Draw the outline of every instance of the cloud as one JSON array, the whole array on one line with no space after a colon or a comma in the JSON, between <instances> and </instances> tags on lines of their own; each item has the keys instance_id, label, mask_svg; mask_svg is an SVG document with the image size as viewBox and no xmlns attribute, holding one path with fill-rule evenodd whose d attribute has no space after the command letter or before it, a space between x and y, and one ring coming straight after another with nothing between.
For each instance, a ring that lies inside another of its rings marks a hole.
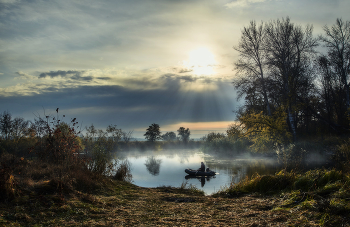
<instances>
[{"instance_id":1,"label":"cloud","mask_svg":"<svg viewBox=\"0 0 350 227\"><path fill-rule=\"evenodd\" d=\"M194 71L192 69L182 68L184 69L180 69L179 72L180 73L186 73Z\"/></svg>"},{"instance_id":2,"label":"cloud","mask_svg":"<svg viewBox=\"0 0 350 227\"><path fill-rule=\"evenodd\" d=\"M0 3L7 4L13 4L19 2L19 0L0 0Z\"/></svg>"},{"instance_id":3,"label":"cloud","mask_svg":"<svg viewBox=\"0 0 350 227\"><path fill-rule=\"evenodd\" d=\"M59 70L57 71L53 71L41 73L39 76L39 78L43 78L50 77L52 78L57 77L63 77L72 76L72 75L76 77L77 77L81 76L79 75L85 72L83 71L76 71L72 70L66 71Z\"/></svg>"},{"instance_id":4,"label":"cloud","mask_svg":"<svg viewBox=\"0 0 350 227\"><path fill-rule=\"evenodd\" d=\"M18 72L14 72L18 75L20 76L15 78L17 79L36 79L36 77L20 71Z\"/></svg>"},{"instance_id":5,"label":"cloud","mask_svg":"<svg viewBox=\"0 0 350 227\"><path fill-rule=\"evenodd\" d=\"M42 72L38 77L39 79L48 78L59 78L68 79L73 81L77 81L92 82L98 80L104 81L108 81L112 79L111 77L107 76L94 76L95 72L98 75L102 73L100 71L90 70L83 71L69 70L68 71L58 70L59 71Z\"/></svg>"},{"instance_id":6,"label":"cloud","mask_svg":"<svg viewBox=\"0 0 350 227\"><path fill-rule=\"evenodd\" d=\"M249 6L250 5L255 3L259 3L268 1L270 0L236 0L234 1L226 4L224 5L228 8L245 7Z\"/></svg>"},{"instance_id":7,"label":"cloud","mask_svg":"<svg viewBox=\"0 0 350 227\"><path fill-rule=\"evenodd\" d=\"M160 77L162 78L169 79L179 81L190 82L194 82L198 80L199 78L194 76L188 75L184 76L180 76L176 74L175 74L167 73L169 74L165 74Z\"/></svg>"}]
</instances>

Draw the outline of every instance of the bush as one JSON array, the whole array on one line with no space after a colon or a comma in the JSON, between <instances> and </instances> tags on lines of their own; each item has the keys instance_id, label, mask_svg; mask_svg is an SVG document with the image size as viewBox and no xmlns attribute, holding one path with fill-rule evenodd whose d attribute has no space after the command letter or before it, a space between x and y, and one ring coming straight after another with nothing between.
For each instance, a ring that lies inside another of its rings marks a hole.
<instances>
[{"instance_id":1,"label":"bush","mask_svg":"<svg viewBox=\"0 0 350 227\"><path fill-rule=\"evenodd\" d=\"M321 170L317 169L319 170L311 170L307 172L298 178L294 183L293 188L296 190L306 191L315 190L322 190L326 185L330 186L329 185L342 180L343 176L342 172L334 169L332 170Z\"/></svg>"},{"instance_id":2,"label":"bush","mask_svg":"<svg viewBox=\"0 0 350 227\"><path fill-rule=\"evenodd\" d=\"M13 171L17 163L16 164L17 160L14 156L7 153L3 153L0 158L0 201L10 200L14 198L16 193L16 184L17 184L14 178Z\"/></svg>"},{"instance_id":3,"label":"bush","mask_svg":"<svg viewBox=\"0 0 350 227\"><path fill-rule=\"evenodd\" d=\"M131 172L130 163L126 160L122 162L117 169L115 174L114 177L115 180L124 181L132 182L132 174L129 172Z\"/></svg>"},{"instance_id":4,"label":"bush","mask_svg":"<svg viewBox=\"0 0 350 227\"><path fill-rule=\"evenodd\" d=\"M292 185L295 177L295 175L293 172L289 173L287 173L283 171L280 172L274 175L264 175L262 176L258 174L253 175L251 178L246 177L244 180L235 185L232 184L230 188L229 189L229 193L236 192L242 192L249 193L256 192L263 193L274 192L291 188Z\"/></svg>"},{"instance_id":5,"label":"bush","mask_svg":"<svg viewBox=\"0 0 350 227\"><path fill-rule=\"evenodd\" d=\"M57 118L53 118L51 123L49 117L44 128L45 128L45 136L39 140L39 142L33 147L31 151L36 153L40 160L55 164L60 164L68 166L73 165L78 165L82 164L81 157L78 155L82 149L82 144L80 139L78 135L80 132L75 131L75 126L78 122L77 123L75 117L71 122L71 126L63 122Z\"/></svg>"},{"instance_id":6,"label":"bush","mask_svg":"<svg viewBox=\"0 0 350 227\"><path fill-rule=\"evenodd\" d=\"M337 163L339 168L342 169L343 172L349 173L350 171L350 139L347 139L349 140L343 142L342 144L338 145L335 151L335 154L334 154L336 162Z\"/></svg>"},{"instance_id":7,"label":"bush","mask_svg":"<svg viewBox=\"0 0 350 227\"><path fill-rule=\"evenodd\" d=\"M110 128L108 127L106 131L100 130L95 130L93 125L87 128L88 132L84 138L84 152L87 157L89 157L86 162L86 166L88 170L95 173L108 176L111 176L114 170L116 165L114 156L117 149L117 142L114 137L109 137L107 132Z\"/></svg>"},{"instance_id":8,"label":"bush","mask_svg":"<svg viewBox=\"0 0 350 227\"><path fill-rule=\"evenodd\" d=\"M293 169L291 168L297 169L301 169L302 165L307 153L303 148L294 144L290 144L288 145L284 145L276 146L276 153L278 158L278 162L283 163L285 169Z\"/></svg>"}]
</instances>

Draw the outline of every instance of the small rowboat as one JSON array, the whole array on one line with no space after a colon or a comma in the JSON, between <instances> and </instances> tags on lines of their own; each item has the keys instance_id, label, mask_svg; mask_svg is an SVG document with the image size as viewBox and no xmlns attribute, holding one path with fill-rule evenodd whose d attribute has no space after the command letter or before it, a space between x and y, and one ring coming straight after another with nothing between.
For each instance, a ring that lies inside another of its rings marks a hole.
<instances>
[{"instance_id":1,"label":"small rowboat","mask_svg":"<svg viewBox=\"0 0 350 227\"><path fill-rule=\"evenodd\" d=\"M209 171L205 172L191 169L185 169L185 172L190 175L193 176L213 176L217 174L213 171Z\"/></svg>"}]
</instances>

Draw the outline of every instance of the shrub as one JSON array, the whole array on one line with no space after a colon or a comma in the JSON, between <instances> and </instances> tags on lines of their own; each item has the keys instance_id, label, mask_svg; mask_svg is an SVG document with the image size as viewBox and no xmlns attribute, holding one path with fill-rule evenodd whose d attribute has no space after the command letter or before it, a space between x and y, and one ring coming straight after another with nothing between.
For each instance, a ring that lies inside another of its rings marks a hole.
<instances>
[{"instance_id":1,"label":"shrub","mask_svg":"<svg viewBox=\"0 0 350 227\"><path fill-rule=\"evenodd\" d=\"M335 151L335 153L334 155L339 168L343 170L343 172L349 173L350 171L350 139L348 139L348 140L339 145Z\"/></svg>"},{"instance_id":2,"label":"shrub","mask_svg":"<svg viewBox=\"0 0 350 227\"><path fill-rule=\"evenodd\" d=\"M289 172L281 171L273 175L264 175L254 174L251 178L247 177L241 181L237 184L232 183L228 190L227 188L227 193L231 195L235 195L241 193L251 193L255 192L264 193L269 193L289 189L292 187L296 174L293 172Z\"/></svg>"},{"instance_id":3,"label":"shrub","mask_svg":"<svg viewBox=\"0 0 350 227\"><path fill-rule=\"evenodd\" d=\"M290 144L286 145L276 145L276 151L275 149L278 159L278 161L283 164L285 169L289 169L293 168L296 169L300 169L305 158L307 153L304 149L299 146L297 146L294 144Z\"/></svg>"},{"instance_id":4,"label":"shrub","mask_svg":"<svg viewBox=\"0 0 350 227\"><path fill-rule=\"evenodd\" d=\"M114 178L115 180L126 181L131 182L132 180L132 176L131 172L130 163L126 160L122 162L121 162L115 173Z\"/></svg>"},{"instance_id":5,"label":"shrub","mask_svg":"<svg viewBox=\"0 0 350 227\"><path fill-rule=\"evenodd\" d=\"M117 145L116 140L113 136L111 137L108 136L108 132L110 129L110 125L107 129L106 132L102 130L95 130L93 125L87 128L88 133L84 137L84 153L90 159L87 159L86 164L87 169L93 172L98 174L110 176L114 170L116 165L115 160L114 154L117 149Z\"/></svg>"},{"instance_id":6,"label":"shrub","mask_svg":"<svg viewBox=\"0 0 350 227\"><path fill-rule=\"evenodd\" d=\"M16 161L14 156L7 153L3 153L0 158L1 158L0 165L0 201L10 200L13 199L16 193L16 182L14 178L13 171L14 168L16 164Z\"/></svg>"},{"instance_id":7,"label":"shrub","mask_svg":"<svg viewBox=\"0 0 350 227\"><path fill-rule=\"evenodd\" d=\"M67 166L72 165L79 165L83 162L78 154L82 149L82 143L78 135L80 132L75 131L75 127L77 123L75 118L71 121L71 125L63 122L57 118L53 118L51 123L49 117L46 123L45 132L45 136L39 140L39 142L33 147L31 151L36 153L41 161L45 161L56 164L63 164Z\"/></svg>"}]
</instances>

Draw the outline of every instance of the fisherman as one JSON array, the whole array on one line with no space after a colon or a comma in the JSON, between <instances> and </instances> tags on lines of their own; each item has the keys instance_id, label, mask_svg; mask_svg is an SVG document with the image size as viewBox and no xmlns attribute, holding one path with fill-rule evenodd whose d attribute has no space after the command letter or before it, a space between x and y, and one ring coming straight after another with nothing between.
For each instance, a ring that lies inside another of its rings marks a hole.
<instances>
[{"instance_id":1,"label":"fisherman","mask_svg":"<svg viewBox=\"0 0 350 227\"><path fill-rule=\"evenodd\" d=\"M205 172L205 166L203 162L201 162L201 164L200 171Z\"/></svg>"}]
</instances>

